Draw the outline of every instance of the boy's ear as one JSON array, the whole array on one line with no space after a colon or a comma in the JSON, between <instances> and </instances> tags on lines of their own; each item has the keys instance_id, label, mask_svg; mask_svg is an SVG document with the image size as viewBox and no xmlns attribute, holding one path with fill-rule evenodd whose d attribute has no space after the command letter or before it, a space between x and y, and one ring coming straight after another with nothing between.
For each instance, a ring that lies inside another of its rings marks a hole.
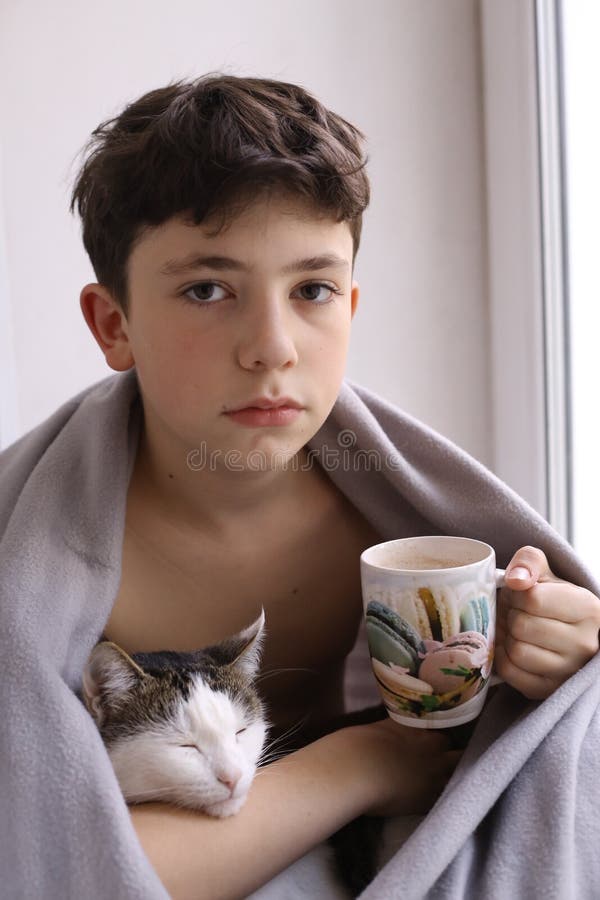
<instances>
[{"instance_id":1,"label":"boy's ear","mask_svg":"<svg viewBox=\"0 0 600 900\"><path fill-rule=\"evenodd\" d=\"M83 287L80 296L80 306L85 320L88 326L106 359L107 364L116 371L124 371L131 368L135 363L129 340L127 320L120 306L105 287L96 283L91 283Z\"/></svg>"},{"instance_id":2,"label":"boy's ear","mask_svg":"<svg viewBox=\"0 0 600 900\"><path fill-rule=\"evenodd\" d=\"M353 318L355 314L358 305L360 290L358 283L359 282L353 281L351 291L351 318Z\"/></svg>"}]
</instances>

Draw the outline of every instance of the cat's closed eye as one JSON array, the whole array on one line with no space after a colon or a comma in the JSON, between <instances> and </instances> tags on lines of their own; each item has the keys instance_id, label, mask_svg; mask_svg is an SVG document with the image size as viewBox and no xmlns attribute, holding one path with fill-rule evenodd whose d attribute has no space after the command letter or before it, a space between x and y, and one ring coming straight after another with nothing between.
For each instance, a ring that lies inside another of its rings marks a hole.
<instances>
[{"instance_id":1,"label":"cat's closed eye","mask_svg":"<svg viewBox=\"0 0 600 900\"><path fill-rule=\"evenodd\" d=\"M177 745L183 748L190 748L196 750L202 754L203 752L201 748L195 744L188 744L186 745ZM247 730L247 725L236 731L236 737L243 733Z\"/></svg>"}]
</instances>

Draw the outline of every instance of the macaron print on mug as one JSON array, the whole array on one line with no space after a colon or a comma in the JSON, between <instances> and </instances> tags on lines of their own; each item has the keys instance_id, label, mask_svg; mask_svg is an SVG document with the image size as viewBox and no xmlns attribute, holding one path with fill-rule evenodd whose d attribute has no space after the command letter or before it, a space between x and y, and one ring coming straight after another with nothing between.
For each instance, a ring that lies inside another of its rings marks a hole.
<instances>
[{"instance_id":1,"label":"macaron print on mug","mask_svg":"<svg viewBox=\"0 0 600 900\"><path fill-rule=\"evenodd\" d=\"M489 686L493 660L496 614L496 590L504 584L504 570L497 569L494 549L484 542L468 538L448 536L420 536L384 542L366 549L360 559L363 603L366 620L366 629L373 670L385 705L392 719L405 725L422 728L450 727L470 721L481 712Z\"/></svg>"}]
</instances>

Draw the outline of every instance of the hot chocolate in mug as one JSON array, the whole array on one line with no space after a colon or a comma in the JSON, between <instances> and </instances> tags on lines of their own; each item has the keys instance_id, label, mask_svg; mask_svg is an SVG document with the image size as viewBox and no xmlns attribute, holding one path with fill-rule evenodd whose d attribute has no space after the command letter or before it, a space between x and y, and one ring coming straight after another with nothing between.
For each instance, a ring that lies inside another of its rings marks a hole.
<instances>
[{"instance_id":1,"label":"hot chocolate in mug","mask_svg":"<svg viewBox=\"0 0 600 900\"><path fill-rule=\"evenodd\" d=\"M362 590L367 635L373 670L385 705L391 718L405 725L422 728L452 727L470 721L480 713L489 687L493 662L496 615L496 590L504 584L504 570L496 569L495 549L482 541L454 536L420 536L381 543L364 550L360 558Z\"/></svg>"}]
</instances>

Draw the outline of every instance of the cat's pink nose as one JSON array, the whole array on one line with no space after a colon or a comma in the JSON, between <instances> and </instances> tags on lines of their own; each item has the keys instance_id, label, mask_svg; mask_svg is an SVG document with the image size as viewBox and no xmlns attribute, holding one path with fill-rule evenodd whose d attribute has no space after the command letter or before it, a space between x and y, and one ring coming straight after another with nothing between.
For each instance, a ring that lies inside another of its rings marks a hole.
<instances>
[{"instance_id":1,"label":"cat's pink nose","mask_svg":"<svg viewBox=\"0 0 600 900\"><path fill-rule=\"evenodd\" d=\"M229 789L232 794L242 774L241 769L231 769L217 774L217 780Z\"/></svg>"}]
</instances>

